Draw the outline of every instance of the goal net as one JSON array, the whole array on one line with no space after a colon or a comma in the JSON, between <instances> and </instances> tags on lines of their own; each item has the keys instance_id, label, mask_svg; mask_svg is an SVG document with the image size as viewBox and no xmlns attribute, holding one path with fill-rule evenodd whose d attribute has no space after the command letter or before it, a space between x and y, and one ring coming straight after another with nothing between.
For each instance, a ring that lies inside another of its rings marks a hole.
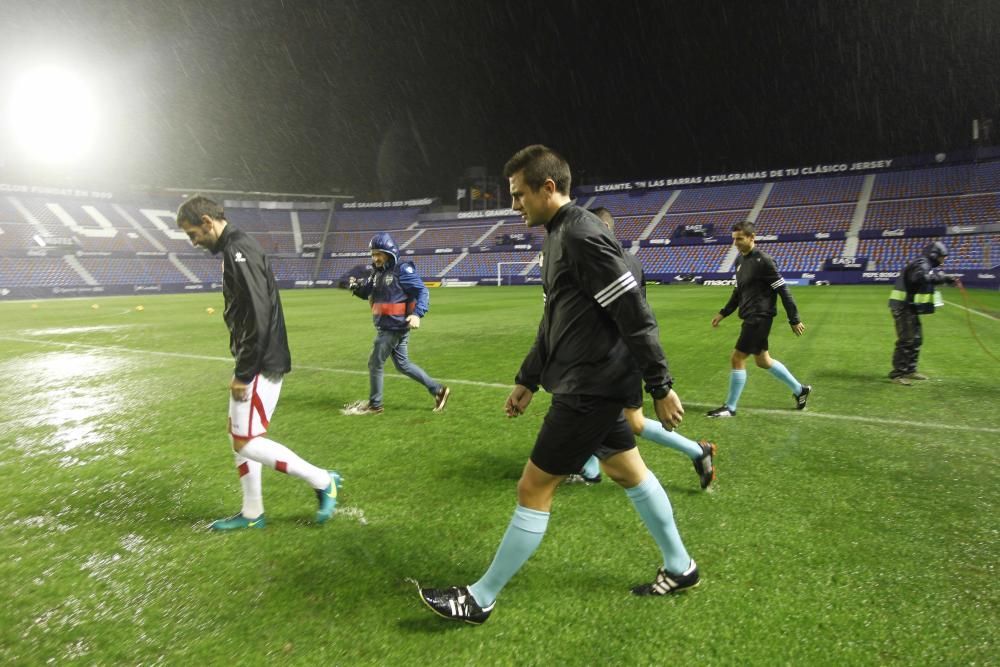
<instances>
[{"instance_id":1,"label":"goal net","mask_svg":"<svg viewBox=\"0 0 1000 667\"><path fill-rule=\"evenodd\" d=\"M527 266L535 264L535 261L502 261L497 263L497 287L505 284L510 285L512 277L521 275L521 273Z\"/></svg>"}]
</instances>

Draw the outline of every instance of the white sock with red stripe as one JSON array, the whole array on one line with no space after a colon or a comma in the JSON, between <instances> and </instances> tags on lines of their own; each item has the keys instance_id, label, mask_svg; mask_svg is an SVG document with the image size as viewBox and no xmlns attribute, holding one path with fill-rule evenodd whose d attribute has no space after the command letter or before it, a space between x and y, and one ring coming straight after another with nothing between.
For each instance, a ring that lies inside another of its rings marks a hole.
<instances>
[{"instance_id":1,"label":"white sock with red stripe","mask_svg":"<svg viewBox=\"0 0 1000 667\"><path fill-rule=\"evenodd\" d=\"M244 444L239 453L248 458L275 469L304 480L315 489L324 489L331 484L328 471L313 465L304 460L285 446L264 437L257 437Z\"/></svg>"},{"instance_id":2,"label":"white sock with red stripe","mask_svg":"<svg viewBox=\"0 0 1000 667\"><path fill-rule=\"evenodd\" d=\"M261 472L262 468L260 463L242 456L239 452L234 452L236 465L240 480L243 498L241 513L245 518L254 519L260 516L264 511L262 497Z\"/></svg>"}]
</instances>

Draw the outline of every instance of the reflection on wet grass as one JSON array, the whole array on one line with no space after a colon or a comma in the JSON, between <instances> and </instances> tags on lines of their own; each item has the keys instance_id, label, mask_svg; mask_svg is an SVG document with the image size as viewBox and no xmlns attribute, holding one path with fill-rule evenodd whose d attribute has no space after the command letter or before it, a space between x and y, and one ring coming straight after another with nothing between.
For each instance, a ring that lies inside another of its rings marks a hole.
<instances>
[{"instance_id":1,"label":"reflection on wet grass","mask_svg":"<svg viewBox=\"0 0 1000 667\"><path fill-rule=\"evenodd\" d=\"M0 376L12 379L13 384L7 388L5 430L16 434L11 443L22 455L35 456L57 453L75 452L60 458L59 465L74 465L102 458L119 447L107 436L121 426L115 422L108 423L107 417L121 412L129 394L123 390L121 381L128 366L128 360L104 353L88 352L53 351L48 353L24 355L0 363Z\"/></svg>"},{"instance_id":2,"label":"reflection on wet grass","mask_svg":"<svg viewBox=\"0 0 1000 667\"><path fill-rule=\"evenodd\" d=\"M56 327L29 329L25 329L17 331L17 335L35 337L72 336L75 337L83 334L112 332L127 329L132 327L132 325L96 325L92 326Z\"/></svg>"}]
</instances>

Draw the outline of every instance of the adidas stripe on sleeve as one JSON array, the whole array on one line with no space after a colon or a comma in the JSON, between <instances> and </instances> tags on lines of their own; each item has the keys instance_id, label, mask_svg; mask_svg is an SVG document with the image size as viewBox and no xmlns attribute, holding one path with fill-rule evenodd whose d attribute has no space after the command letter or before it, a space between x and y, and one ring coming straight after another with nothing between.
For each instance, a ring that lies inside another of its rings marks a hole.
<instances>
[{"instance_id":1,"label":"adidas stripe on sleeve","mask_svg":"<svg viewBox=\"0 0 1000 667\"><path fill-rule=\"evenodd\" d=\"M597 293L594 297L601 306L606 308L623 294L634 288L638 288L638 282L631 272L627 271L606 287Z\"/></svg>"}]
</instances>

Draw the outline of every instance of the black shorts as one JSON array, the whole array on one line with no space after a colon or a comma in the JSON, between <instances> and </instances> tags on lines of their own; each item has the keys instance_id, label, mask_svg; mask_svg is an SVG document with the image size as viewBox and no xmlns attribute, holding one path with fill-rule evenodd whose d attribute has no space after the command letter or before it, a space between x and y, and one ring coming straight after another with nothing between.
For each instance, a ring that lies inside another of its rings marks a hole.
<instances>
[{"instance_id":1,"label":"black shorts","mask_svg":"<svg viewBox=\"0 0 1000 667\"><path fill-rule=\"evenodd\" d=\"M768 350L768 337L773 322L773 318L754 318L743 321L740 335L735 346L735 349L746 354L755 355Z\"/></svg>"},{"instance_id":2,"label":"black shorts","mask_svg":"<svg viewBox=\"0 0 1000 667\"><path fill-rule=\"evenodd\" d=\"M578 473L592 454L603 460L635 447L634 436L622 413L623 405L621 400L614 400L601 397L557 394L553 396L551 407L547 413L531 454L530 459L538 468L552 475L565 475Z\"/></svg>"}]
</instances>

